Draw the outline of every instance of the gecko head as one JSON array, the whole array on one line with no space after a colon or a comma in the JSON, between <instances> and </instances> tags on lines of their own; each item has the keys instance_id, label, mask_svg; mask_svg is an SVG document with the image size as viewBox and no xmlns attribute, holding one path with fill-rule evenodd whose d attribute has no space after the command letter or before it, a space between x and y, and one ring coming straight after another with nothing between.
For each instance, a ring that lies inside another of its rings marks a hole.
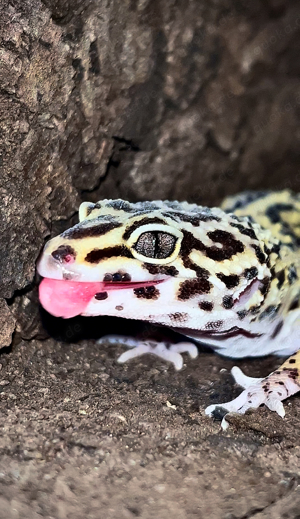
<instances>
[{"instance_id":1,"label":"gecko head","mask_svg":"<svg viewBox=\"0 0 300 519\"><path fill-rule=\"evenodd\" d=\"M40 286L40 302L51 314L63 317L71 317L75 315L113 315L157 322L170 326L190 326L198 328L206 325L213 310L218 317L225 312L236 312L250 304L259 304L263 299L270 277L269 253L263 250L255 234L254 226L248 221L241 221L217 208L211 209L192 204L175 202L141 202L133 204L119 200L104 200L96 204L85 203L80 206L79 223L48 242L38 262L38 271L44 278Z\"/></svg>"}]
</instances>

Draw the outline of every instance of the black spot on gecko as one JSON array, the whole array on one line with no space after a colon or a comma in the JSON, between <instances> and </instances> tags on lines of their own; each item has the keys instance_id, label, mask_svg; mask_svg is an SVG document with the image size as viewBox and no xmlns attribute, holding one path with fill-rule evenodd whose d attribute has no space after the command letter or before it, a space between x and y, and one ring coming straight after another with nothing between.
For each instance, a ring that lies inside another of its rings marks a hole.
<instances>
[{"instance_id":1,"label":"black spot on gecko","mask_svg":"<svg viewBox=\"0 0 300 519\"><path fill-rule=\"evenodd\" d=\"M149 201L145 201L138 204L139 208L138 211L146 211L150 212L153 211L158 210L161 208L154 202ZM136 150L134 151L138 151L140 150Z\"/></svg>"},{"instance_id":2,"label":"black spot on gecko","mask_svg":"<svg viewBox=\"0 0 300 519\"><path fill-rule=\"evenodd\" d=\"M177 201L164 201L164 203L166 206L167 207L174 210L179 210L179 212L182 208L181 203Z\"/></svg>"},{"instance_id":3,"label":"black spot on gecko","mask_svg":"<svg viewBox=\"0 0 300 519\"><path fill-rule=\"evenodd\" d=\"M271 336L272 339L276 338L277 334L278 335L282 328L284 324L284 322L282 321L280 321L275 328Z\"/></svg>"},{"instance_id":4,"label":"black spot on gecko","mask_svg":"<svg viewBox=\"0 0 300 519\"><path fill-rule=\"evenodd\" d=\"M103 281L106 282L129 282L131 281L131 277L130 274L120 271L112 274L110 273L106 273L103 278Z\"/></svg>"},{"instance_id":5,"label":"black spot on gecko","mask_svg":"<svg viewBox=\"0 0 300 519\"><path fill-rule=\"evenodd\" d=\"M215 221L220 222L221 218L213 214L211 211L207 210L203 210L203 212L199 212L194 215L185 213L178 212L172 211L174 212L164 212L163 215L167 217L171 218L176 221L180 220L181 221L190 223L194 226L199 226L200 222Z\"/></svg>"},{"instance_id":6,"label":"black spot on gecko","mask_svg":"<svg viewBox=\"0 0 300 519\"><path fill-rule=\"evenodd\" d=\"M264 198L268 195L268 191L248 191L233 197L232 204L227 210L226 208L226 212L233 212L237 209L243 208L252 203L262 198Z\"/></svg>"},{"instance_id":7,"label":"black spot on gecko","mask_svg":"<svg viewBox=\"0 0 300 519\"><path fill-rule=\"evenodd\" d=\"M186 280L179 285L179 290L177 296L179 300L187 300L192 297L199 294L209 293L212 286L210 282L204 277L202 277L191 279Z\"/></svg>"},{"instance_id":8,"label":"black spot on gecko","mask_svg":"<svg viewBox=\"0 0 300 519\"><path fill-rule=\"evenodd\" d=\"M244 250L244 246L242 242L238 240L236 240L232 234L226 231L220 230L215 230L206 234L212 241L223 244L223 248L213 247L206 247L206 253L209 258L218 261L222 261L226 259L230 259L234 255L238 253L242 253Z\"/></svg>"},{"instance_id":9,"label":"black spot on gecko","mask_svg":"<svg viewBox=\"0 0 300 519\"><path fill-rule=\"evenodd\" d=\"M109 222L105 222L97 224L90 226L84 226L80 224L62 233L61 237L69 239L81 239L91 237L98 237L102 236L106 234L113 229L120 227L123 224L116 222L111 221Z\"/></svg>"},{"instance_id":10,"label":"black spot on gecko","mask_svg":"<svg viewBox=\"0 0 300 519\"><path fill-rule=\"evenodd\" d=\"M110 247L103 249L96 249L96 248L89 252L85 258L85 260L89 263L99 263L101 260L110 258L115 257L122 257L133 258L133 257L130 251L127 247L123 246L116 246L114 247Z\"/></svg>"},{"instance_id":11,"label":"black spot on gecko","mask_svg":"<svg viewBox=\"0 0 300 519\"><path fill-rule=\"evenodd\" d=\"M254 315L259 313L260 309L260 306L262 305L254 305L250 307L250 310L249 308L250 313Z\"/></svg>"},{"instance_id":12,"label":"black spot on gecko","mask_svg":"<svg viewBox=\"0 0 300 519\"><path fill-rule=\"evenodd\" d=\"M187 313L181 312L176 312L172 314L169 314L169 318L173 321L178 322L185 322L188 320L189 316Z\"/></svg>"},{"instance_id":13,"label":"black spot on gecko","mask_svg":"<svg viewBox=\"0 0 300 519\"><path fill-rule=\"evenodd\" d=\"M299 377L299 370L296 368L290 368L292 369L287 368L283 368L283 371L289 371L289 375L287 376L293 380L297 380L295 379Z\"/></svg>"},{"instance_id":14,"label":"black spot on gecko","mask_svg":"<svg viewBox=\"0 0 300 519\"><path fill-rule=\"evenodd\" d=\"M281 288L284 283L285 279L285 272L283 268L282 270L276 273L276 276L278 280L277 287L279 289Z\"/></svg>"},{"instance_id":15,"label":"black spot on gecko","mask_svg":"<svg viewBox=\"0 0 300 519\"><path fill-rule=\"evenodd\" d=\"M181 245L180 255L181 255L185 268L193 268L197 273L198 266L192 263L189 257L190 252L194 249L203 252L208 257L216 261L222 261L226 259L230 259L234 254L245 251L242 243L237 240L235 240L232 234L225 231L218 230L207 233L207 236L213 241L220 243L224 246L220 248L215 246L209 247L206 246L190 232L185 230L182 230L184 236Z\"/></svg>"},{"instance_id":16,"label":"black spot on gecko","mask_svg":"<svg viewBox=\"0 0 300 519\"><path fill-rule=\"evenodd\" d=\"M282 221L280 213L281 212L291 211L294 210L294 206L292 204L278 203L271 206L270 205L266 211L266 214L270 220L273 224L278 223Z\"/></svg>"},{"instance_id":17,"label":"black spot on gecko","mask_svg":"<svg viewBox=\"0 0 300 519\"><path fill-rule=\"evenodd\" d=\"M273 317L278 311L281 305L276 305L278 306L272 305L270 305L260 314L259 319L260 321L266 318L267 317Z\"/></svg>"},{"instance_id":18,"label":"black spot on gecko","mask_svg":"<svg viewBox=\"0 0 300 519\"><path fill-rule=\"evenodd\" d=\"M95 294L95 299L98 300L103 300L107 299L108 295L108 293L106 292L100 292Z\"/></svg>"},{"instance_id":19,"label":"black spot on gecko","mask_svg":"<svg viewBox=\"0 0 300 519\"><path fill-rule=\"evenodd\" d=\"M136 208L132 206L129 202L119 199L115 200L111 200L110 202L106 203L106 207L110 207L116 210L127 212L129 213L136 212Z\"/></svg>"},{"instance_id":20,"label":"black spot on gecko","mask_svg":"<svg viewBox=\"0 0 300 519\"><path fill-rule=\"evenodd\" d=\"M257 237L253 229L245 227L241 224L230 222L230 225L233 227L237 228L240 232L240 233L249 237L252 239L258 240L257 239Z\"/></svg>"},{"instance_id":21,"label":"black spot on gecko","mask_svg":"<svg viewBox=\"0 0 300 519\"><path fill-rule=\"evenodd\" d=\"M75 250L70 246L68 245L61 245L54 251L51 254L54 259L60 262L62 262L68 260L68 256L73 257L75 260L76 254Z\"/></svg>"},{"instance_id":22,"label":"black spot on gecko","mask_svg":"<svg viewBox=\"0 0 300 519\"><path fill-rule=\"evenodd\" d=\"M212 302L208 301L202 301L198 303L200 304L199 305L200 309L206 311L210 312L212 311L214 306Z\"/></svg>"},{"instance_id":23,"label":"black spot on gecko","mask_svg":"<svg viewBox=\"0 0 300 519\"><path fill-rule=\"evenodd\" d=\"M183 260L183 263L185 267L195 271L197 277L201 278L208 279L209 275L209 271L199 266L191 261L189 257L188 257Z\"/></svg>"},{"instance_id":24,"label":"black spot on gecko","mask_svg":"<svg viewBox=\"0 0 300 519\"><path fill-rule=\"evenodd\" d=\"M243 275L247 280L251 280L258 276L258 269L256 267L252 267L244 270Z\"/></svg>"},{"instance_id":25,"label":"black spot on gecko","mask_svg":"<svg viewBox=\"0 0 300 519\"><path fill-rule=\"evenodd\" d=\"M92 204L88 207L87 207L86 211L86 215L89 216L93 211L101 208L101 204L102 203L98 202L94 204L90 203Z\"/></svg>"},{"instance_id":26,"label":"black spot on gecko","mask_svg":"<svg viewBox=\"0 0 300 519\"><path fill-rule=\"evenodd\" d=\"M273 248L269 251L276 254L280 256L280 244L275 244L271 247Z\"/></svg>"},{"instance_id":27,"label":"black spot on gecko","mask_svg":"<svg viewBox=\"0 0 300 519\"><path fill-rule=\"evenodd\" d=\"M135 230L144 225L156 223L166 225L166 222L162 219L158 217L154 217L150 218L151 217L146 217L142 219L135 222L127 228L123 235L123 239L128 240L128 239Z\"/></svg>"},{"instance_id":28,"label":"black spot on gecko","mask_svg":"<svg viewBox=\"0 0 300 519\"><path fill-rule=\"evenodd\" d=\"M238 275L229 275L227 276L222 273L217 273L216 275L225 285L228 289L230 289L235 287L239 285L239 281L240 279Z\"/></svg>"},{"instance_id":29,"label":"black spot on gecko","mask_svg":"<svg viewBox=\"0 0 300 519\"><path fill-rule=\"evenodd\" d=\"M234 302L233 297L229 295L225 295L223 298L223 300L222 304L225 309L230 309L234 306Z\"/></svg>"},{"instance_id":30,"label":"black spot on gecko","mask_svg":"<svg viewBox=\"0 0 300 519\"><path fill-rule=\"evenodd\" d=\"M294 266L293 264L289 266L288 271L288 281L291 286L298 278L297 271L295 265Z\"/></svg>"},{"instance_id":31,"label":"black spot on gecko","mask_svg":"<svg viewBox=\"0 0 300 519\"><path fill-rule=\"evenodd\" d=\"M254 245L252 244L251 246L254 250L257 258L260 263L263 264L266 262L266 259L264 254L261 249L258 245Z\"/></svg>"},{"instance_id":32,"label":"black spot on gecko","mask_svg":"<svg viewBox=\"0 0 300 519\"><path fill-rule=\"evenodd\" d=\"M154 300L158 299L158 298L160 294L159 290L153 286L149 286L147 287L143 287L134 289L133 291L137 298L141 298L149 300L153 299Z\"/></svg>"},{"instance_id":33,"label":"black spot on gecko","mask_svg":"<svg viewBox=\"0 0 300 519\"><path fill-rule=\"evenodd\" d=\"M299 296L295 298L290 305L288 309L288 311L291 311L298 308L299 306Z\"/></svg>"},{"instance_id":34,"label":"black spot on gecko","mask_svg":"<svg viewBox=\"0 0 300 519\"><path fill-rule=\"evenodd\" d=\"M245 318L248 313L246 310L240 310L242 311L238 311L237 314L240 320L243 320Z\"/></svg>"},{"instance_id":35,"label":"black spot on gecko","mask_svg":"<svg viewBox=\"0 0 300 519\"><path fill-rule=\"evenodd\" d=\"M260 285L259 290L264 297L268 292L271 284L271 281L269 277L266 277L262 279L264 280L260 280Z\"/></svg>"},{"instance_id":36,"label":"black spot on gecko","mask_svg":"<svg viewBox=\"0 0 300 519\"><path fill-rule=\"evenodd\" d=\"M221 320L217 320L219 321L209 322L205 325L205 329L212 330L218 329L223 326L223 321Z\"/></svg>"},{"instance_id":37,"label":"black spot on gecko","mask_svg":"<svg viewBox=\"0 0 300 519\"><path fill-rule=\"evenodd\" d=\"M154 275L159 274L163 274L168 275L173 277L178 275L179 273L175 266L156 265L147 263L143 263L142 266L143 268L147 269L150 274Z\"/></svg>"}]
</instances>

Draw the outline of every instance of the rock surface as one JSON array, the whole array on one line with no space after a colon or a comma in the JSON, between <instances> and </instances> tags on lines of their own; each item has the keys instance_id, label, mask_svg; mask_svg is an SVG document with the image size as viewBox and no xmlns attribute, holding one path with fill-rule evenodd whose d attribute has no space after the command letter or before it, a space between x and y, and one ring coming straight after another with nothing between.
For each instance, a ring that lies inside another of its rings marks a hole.
<instances>
[{"instance_id":1,"label":"rock surface","mask_svg":"<svg viewBox=\"0 0 300 519\"><path fill-rule=\"evenodd\" d=\"M218 204L223 196L244 189L291 188L299 192L300 42L300 11L297 0L244 1L154 0L13 0L0 0L0 170L0 346L9 346L13 337L13 351L1 354L2 367L0 385L0 519L71 518L178 518L247 519L296 518L299 514L299 397L286 404L287 418L283 421L264 409L244 417L230 417L231 428L225 433L202 413L208 403L233 397L233 385L227 371L233 362L205 353L179 373L155 359L146 357L121 368L114 360L121 350L100 348L93 342L63 343L58 339L85 338L83 321L66 323L46 319L47 329L59 341L50 340L40 318L35 283L35 262L46 238L73 224L80 201L122 197L132 201L156 198L184 199L207 205ZM254 376L266 375L278 364L272 359L238 363ZM119 322L101 321L100 329L115 330Z\"/></svg>"}]
</instances>

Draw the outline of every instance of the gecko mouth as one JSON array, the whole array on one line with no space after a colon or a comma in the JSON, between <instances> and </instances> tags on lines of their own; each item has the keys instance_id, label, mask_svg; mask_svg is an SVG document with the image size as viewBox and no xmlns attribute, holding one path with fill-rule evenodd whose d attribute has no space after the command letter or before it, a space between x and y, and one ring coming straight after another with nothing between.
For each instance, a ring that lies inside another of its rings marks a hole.
<instances>
[{"instance_id":1,"label":"gecko mouth","mask_svg":"<svg viewBox=\"0 0 300 519\"><path fill-rule=\"evenodd\" d=\"M167 280L165 279L139 282L129 281L121 281L115 282L111 281L95 282L85 282L44 278L39 286L39 298L42 305L48 312L57 317L70 318L84 313L87 306L93 298L99 301L108 298L108 291L123 290L132 290L142 288L149 288Z\"/></svg>"}]
</instances>

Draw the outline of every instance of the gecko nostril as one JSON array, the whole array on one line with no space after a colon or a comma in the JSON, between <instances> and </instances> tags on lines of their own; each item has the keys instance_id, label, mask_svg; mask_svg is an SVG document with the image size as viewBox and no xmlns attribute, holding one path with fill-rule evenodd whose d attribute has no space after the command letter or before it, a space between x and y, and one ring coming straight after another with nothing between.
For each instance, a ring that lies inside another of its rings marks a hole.
<instances>
[{"instance_id":1,"label":"gecko nostril","mask_svg":"<svg viewBox=\"0 0 300 519\"><path fill-rule=\"evenodd\" d=\"M61 263L72 263L75 261L76 253L72 247L68 245L60 245L56 250L51 253L52 257L57 261Z\"/></svg>"},{"instance_id":2,"label":"gecko nostril","mask_svg":"<svg viewBox=\"0 0 300 519\"><path fill-rule=\"evenodd\" d=\"M74 257L72 255L68 254L63 258L64 261L68 263L72 262L73 259L74 261Z\"/></svg>"}]
</instances>

